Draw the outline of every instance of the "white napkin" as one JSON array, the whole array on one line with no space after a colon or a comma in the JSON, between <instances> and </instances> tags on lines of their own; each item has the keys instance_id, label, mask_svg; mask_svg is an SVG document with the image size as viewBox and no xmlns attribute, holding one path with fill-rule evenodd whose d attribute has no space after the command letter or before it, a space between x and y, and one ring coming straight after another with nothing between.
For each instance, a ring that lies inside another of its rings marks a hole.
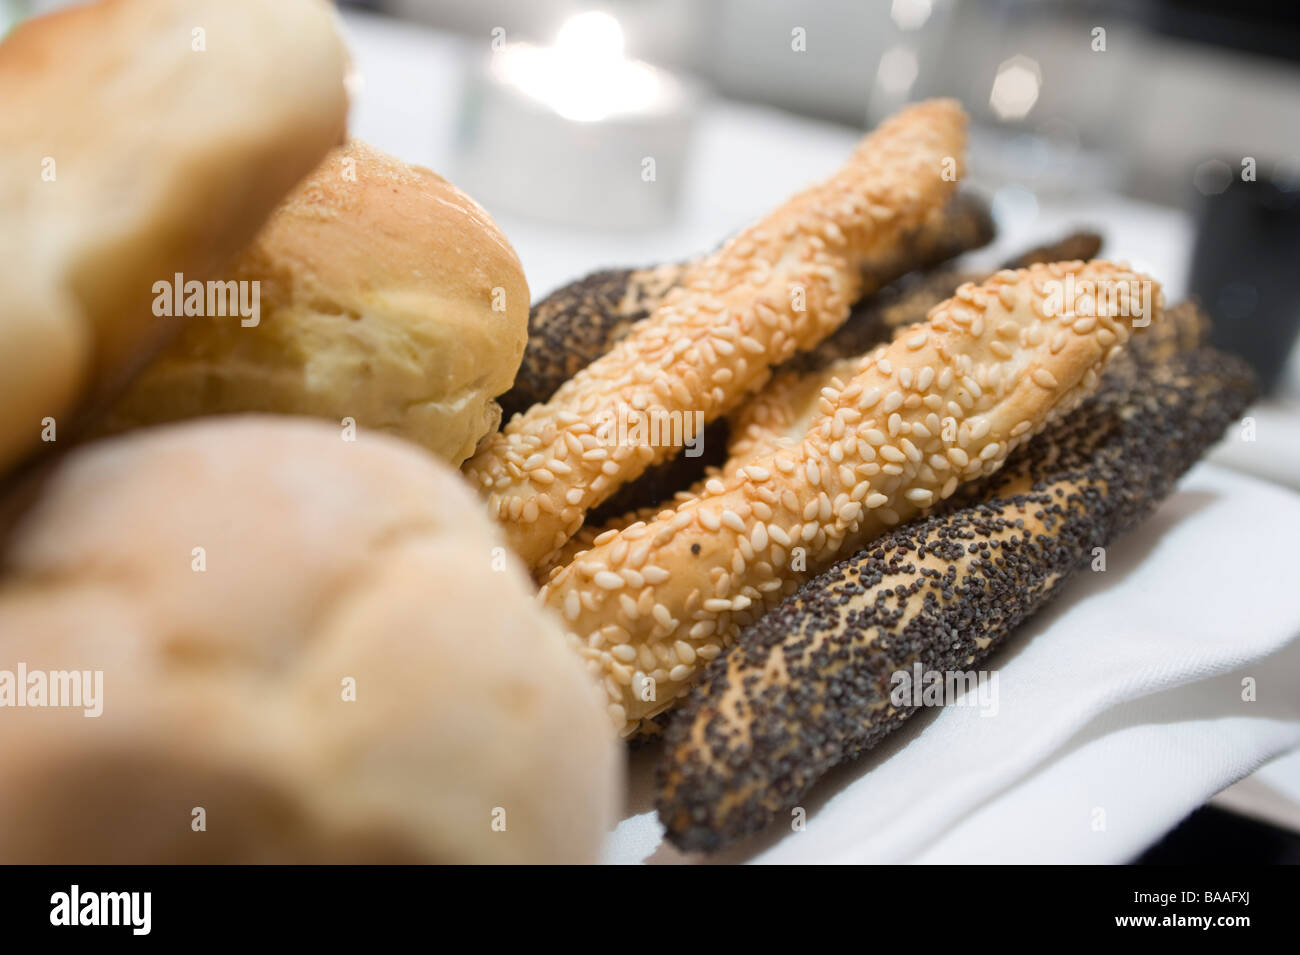
<instances>
[{"instance_id":1,"label":"white napkin","mask_svg":"<svg viewBox=\"0 0 1300 955\"><path fill-rule=\"evenodd\" d=\"M829 775L807 796L803 831L779 820L766 835L716 860L797 863L1128 862L1209 797L1300 741L1300 494L1204 463L1193 470L1155 513L1108 549L1105 572L1083 571L981 667L998 673L998 713L984 717L975 705L920 711L868 756ZM652 769L658 747L650 747L632 757L629 814L612 835L604 858L611 863L703 861L680 854L665 842L653 809ZM1254 679L1254 702L1243 701L1243 679Z\"/></svg>"}]
</instances>

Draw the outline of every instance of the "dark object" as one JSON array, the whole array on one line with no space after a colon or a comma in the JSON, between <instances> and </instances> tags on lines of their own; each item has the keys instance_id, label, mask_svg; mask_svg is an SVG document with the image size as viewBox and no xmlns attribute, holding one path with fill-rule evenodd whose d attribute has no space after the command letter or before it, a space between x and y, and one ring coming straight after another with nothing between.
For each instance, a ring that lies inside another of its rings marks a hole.
<instances>
[{"instance_id":1,"label":"dark object","mask_svg":"<svg viewBox=\"0 0 1300 955\"><path fill-rule=\"evenodd\" d=\"M1242 182L1240 165L1219 166L1220 178L1202 172L1218 164L1206 164L1198 174L1198 186L1211 193L1205 197L1198 219L1198 232L1191 264L1189 290L1213 319L1211 344L1246 358L1258 374L1262 394L1271 390L1279 380L1300 329L1300 283L1295 272L1300 259L1300 182L1279 176L1269 179L1261 162L1258 181Z\"/></svg>"},{"instance_id":2,"label":"dark object","mask_svg":"<svg viewBox=\"0 0 1300 955\"><path fill-rule=\"evenodd\" d=\"M1134 12L1155 31L1169 36L1236 50L1294 61L1300 58L1300 5L1276 0L1235 0L1231 4L1218 0L1156 0L1149 5L1124 4L1125 10Z\"/></svg>"},{"instance_id":3,"label":"dark object","mask_svg":"<svg viewBox=\"0 0 1300 955\"><path fill-rule=\"evenodd\" d=\"M1232 812L1206 805L1196 810L1158 842L1135 860L1135 864L1152 865L1177 865L1200 864L1227 865L1300 865L1300 834Z\"/></svg>"}]
</instances>

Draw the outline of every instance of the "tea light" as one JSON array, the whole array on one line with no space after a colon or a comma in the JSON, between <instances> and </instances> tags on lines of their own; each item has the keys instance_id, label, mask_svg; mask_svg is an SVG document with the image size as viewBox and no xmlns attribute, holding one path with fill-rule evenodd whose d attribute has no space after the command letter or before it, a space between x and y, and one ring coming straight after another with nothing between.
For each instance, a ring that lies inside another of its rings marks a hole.
<instances>
[{"instance_id":1,"label":"tea light","mask_svg":"<svg viewBox=\"0 0 1300 955\"><path fill-rule=\"evenodd\" d=\"M458 182L492 209L576 225L603 227L639 227L663 223L671 217L680 192L698 91L695 85L662 69L624 56L624 35L617 20L605 13L587 12L566 21L552 47L519 42L505 45L472 72L463 104Z\"/></svg>"}]
</instances>

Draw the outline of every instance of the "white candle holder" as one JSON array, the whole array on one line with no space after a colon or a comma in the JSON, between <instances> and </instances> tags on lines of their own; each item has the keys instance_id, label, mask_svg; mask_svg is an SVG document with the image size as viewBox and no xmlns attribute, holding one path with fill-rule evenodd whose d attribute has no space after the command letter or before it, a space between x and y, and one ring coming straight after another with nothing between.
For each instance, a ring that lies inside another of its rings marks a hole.
<instances>
[{"instance_id":1,"label":"white candle holder","mask_svg":"<svg viewBox=\"0 0 1300 955\"><path fill-rule=\"evenodd\" d=\"M602 228L636 228L660 225L673 218L681 192L694 117L701 94L696 84L649 64L623 57L621 30L608 15L588 13L569 21L554 47L512 42L495 51L471 72L462 109L458 182L492 209L565 224Z\"/></svg>"}]
</instances>

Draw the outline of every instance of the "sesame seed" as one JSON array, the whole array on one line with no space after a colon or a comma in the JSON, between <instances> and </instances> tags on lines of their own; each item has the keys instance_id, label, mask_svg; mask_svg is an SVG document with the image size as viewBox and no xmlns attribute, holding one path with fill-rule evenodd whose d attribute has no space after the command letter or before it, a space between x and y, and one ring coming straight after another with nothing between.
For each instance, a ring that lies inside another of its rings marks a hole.
<instances>
[{"instance_id":1,"label":"sesame seed","mask_svg":"<svg viewBox=\"0 0 1300 955\"><path fill-rule=\"evenodd\" d=\"M607 590L616 590L623 587L625 582L621 576L610 571L602 570L595 574L593 581L598 587Z\"/></svg>"},{"instance_id":2,"label":"sesame seed","mask_svg":"<svg viewBox=\"0 0 1300 955\"><path fill-rule=\"evenodd\" d=\"M648 565L641 570L641 573L646 582L652 585L656 585L664 582L669 578L670 574L666 569L653 565Z\"/></svg>"}]
</instances>

